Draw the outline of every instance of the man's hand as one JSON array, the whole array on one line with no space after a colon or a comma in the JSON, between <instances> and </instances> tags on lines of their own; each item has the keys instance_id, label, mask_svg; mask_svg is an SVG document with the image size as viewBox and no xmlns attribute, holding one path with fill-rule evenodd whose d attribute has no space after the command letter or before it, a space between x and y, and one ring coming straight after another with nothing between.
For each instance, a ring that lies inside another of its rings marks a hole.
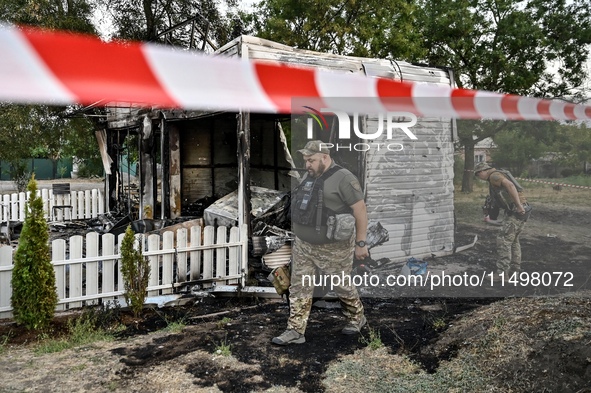
<instances>
[{"instance_id":1,"label":"man's hand","mask_svg":"<svg viewBox=\"0 0 591 393\"><path fill-rule=\"evenodd\" d=\"M357 245L355 247L355 258L358 260L362 260L369 256L369 252L367 246L361 247Z\"/></svg>"},{"instance_id":2,"label":"man's hand","mask_svg":"<svg viewBox=\"0 0 591 393\"><path fill-rule=\"evenodd\" d=\"M525 210L521 204L517 205L517 206L516 210L519 215L523 215L525 214Z\"/></svg>"}]
</instances>

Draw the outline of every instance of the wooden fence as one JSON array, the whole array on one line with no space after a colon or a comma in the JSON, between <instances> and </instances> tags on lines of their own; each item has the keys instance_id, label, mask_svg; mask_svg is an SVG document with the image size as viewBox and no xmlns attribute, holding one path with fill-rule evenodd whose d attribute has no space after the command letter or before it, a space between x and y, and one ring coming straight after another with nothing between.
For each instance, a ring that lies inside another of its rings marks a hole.
<instances>
[{"instance_id":1,"label":"wooden fence","mask_svg":"<svg viewBox=\"0 0 591 393\"><path fill-rule=\"evenodd\" d=\"M195 226L190 229L179 229L176 233L169 231L161 235L136 235L136 246L142 245L144 255L148 258L151 268L148 291L148 297L169 294L177 287L189 284L201 284L205 287L211 287L216 281L228 285L244 284L247 268L248 230L244 224L241 229L234 227L229 230L225 227L205 227ZM88 305L121 298L124 292L123 281L120 269L120 246L125 235L121 234L117 239L111 234L88 233L86 237L74 236L67 240L55 240L51 243L52 263L55 269L57 293L59 300L57 309L61 310L82 307L84 302ZM11 316L10 298L14 248L7 246L0 248L0 318L7 318Z\"/></svg>"},{"instance_id":2,"label":"wooden fence","mask_svg":"<svg viewBox=\"0 0 591 393\"><path fill-rule=\"evenodd\" d=\"M104 200L101 191L97 189L82 191L71 191L69 195L53 195L52 189L41 189L40 191L44 206L45 218L50 221L60 221L64 219L84 219L95 218L100 214L104 214ZM25 203L30 199L30 192L22 193L5 194L0 196L0 221L24 221L25 213ZM56 209L56 216L53 215L53 206L71 205L73 209Z\"/></svg>"}]
</instances>

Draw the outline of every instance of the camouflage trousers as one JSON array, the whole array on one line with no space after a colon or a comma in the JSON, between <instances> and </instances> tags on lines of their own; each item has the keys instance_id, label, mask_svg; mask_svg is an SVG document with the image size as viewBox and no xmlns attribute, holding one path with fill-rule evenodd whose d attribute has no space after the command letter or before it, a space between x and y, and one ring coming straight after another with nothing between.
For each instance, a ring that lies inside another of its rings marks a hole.
<instances>
[{"instance_id":1,"label":"camouflage trousers","mask_svg":"<svg viewBox=\"0 0 591 393\"><path fill-rule=\"evenodd\" d=\"M292 269L290 293L290 315L288 321L288 329L293 329L301 334L305 333L312 304L313 295L315 287L313 280L318 268L323 276L327 275L350 276L352 268L354 251L354 242L353 237L349 240L319 245L309 243L296 238L292 253ZM337 286L333 288L340 300L343 314L351 321L359 323L364 315L364 309L355 286L350 281L344 280L346 285ZM331 282L329 277L327 283L330 288Z\"/></svg>"},{"instance_id":2,"label":"camouflage trousers","mask_svg":"<svg viewBox=\"0 0 591 393\"><path fill-rule=\"evenodd\" d=\"M519 241L519 237L525 225L525 221L519 220L513 216L505 214L502 227L497 237L497 247L498 253L497 270L506 272L507 273L520 272L521 256L521 250Z\"/></svg>"}]
</instances>

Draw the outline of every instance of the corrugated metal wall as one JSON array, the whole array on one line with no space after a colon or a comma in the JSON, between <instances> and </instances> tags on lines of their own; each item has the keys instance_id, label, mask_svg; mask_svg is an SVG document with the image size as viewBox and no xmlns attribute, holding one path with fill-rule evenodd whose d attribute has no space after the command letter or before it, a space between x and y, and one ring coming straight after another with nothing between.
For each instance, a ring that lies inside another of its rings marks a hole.
<instances>
[{"instance_id":1,"label":"corrugated metal wall","mask_svg":"<svg viewBox=\"0 0 591 393\"><path fill-rule=\"evenodd\" d=\"M390 238L389 242L372 250L372 257L376 259L386 257L392 260L404 260L410 257L423 258L433 253L450 252L454 247L454 207L453 203L454 187L452 123L450 119L436 118L419 118L417 124L410 129L419 139L412 140L399 131L399 135L393 134L394 140L386 140L385 131L381 139L373 142L388 144L393 143L401 143L404 149L400 151L390 151L386 149L372 149L366 153L366 200L369 218L377 220L389 231ZM393 79L450 86L451 82L448 71L434 68L416 66L403 62L393 62L393 64L374 65L370 75L381 76L392 74L391 66L399 72ZM367 120L368 134L377 129L379 120L376 116Z\"/></svg>"},{"instance_id":2,"label":"corrugated metal wall","mask_svg":"<svg viewBox=\"0 0 591 393\"><path fill-rule=\"evenodd\" d=\"M392 260L402 260L412 256L419 258L443 251L452 251L454 246L453 165L453 145L451 137L451 123L444 120L423 118L412 129L418 140L401 139L389 141L384 139L374 142L391 143L401 143L404 147L402 151L370 150L366 156L366 201L369 218L380 221L390 234L390 242L372 250L372 257L376 259L386 257ZM367 123L370 131L376 129L378 120L369 118Z\"/></svg>"}]
</instances>

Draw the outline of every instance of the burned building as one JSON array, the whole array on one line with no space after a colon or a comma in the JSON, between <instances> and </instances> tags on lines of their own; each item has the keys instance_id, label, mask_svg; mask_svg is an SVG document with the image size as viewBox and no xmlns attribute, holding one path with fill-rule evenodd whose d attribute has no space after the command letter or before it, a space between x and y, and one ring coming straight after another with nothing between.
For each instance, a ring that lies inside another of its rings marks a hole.
<instances>
[{"instance_id":1,"label":"burned building","mask_svg":"<svg viewBox=\"0 0 591 393\"><path fill-rule=\"evenodd\" d=\"M290 120L289 115L251 113L243 111L236 113L209 111L173 110L122 105L110 108L105 130L100 133L104 151L112 160L106 180L106 205L111 211L138 203L141 218L173 218L181 216L195 202L207 198L214 200L237 190L239 223L249 223L251 218L250 187L254 186L288 192L291 188L293 162L281 123ZM372 257L394 260L448 254L454 251L453 161L454 122L449 118L419 118L411 129L418 139L411 139L402 133L394 140L399 147L395 149L335 149L334 158L357 175L364 191L370 220L378 220L389 233L389 241L372 250ZM331 72L353 74L453 87L453 75L451 70L391 60L333 55L298 49L255 37L241 36L216 51L216 55L233 57L260 62L284 63L289 65L320 68ZM125 177L120 170L129 154L125 150L133 137L139 153L139 185L137 201L133 201L133 189L123 187ZM385 125L387 120L375 115L363 115L355 119L362 133L369 134ZM316 137L329 142L332 138L330 129L316 130ZM386 145L392 142L383 134L370 142ZM351 143L365 146L366 141L354 135ZM327 122L335 124L336 116Z\"/></svg>"}]
</instances>

